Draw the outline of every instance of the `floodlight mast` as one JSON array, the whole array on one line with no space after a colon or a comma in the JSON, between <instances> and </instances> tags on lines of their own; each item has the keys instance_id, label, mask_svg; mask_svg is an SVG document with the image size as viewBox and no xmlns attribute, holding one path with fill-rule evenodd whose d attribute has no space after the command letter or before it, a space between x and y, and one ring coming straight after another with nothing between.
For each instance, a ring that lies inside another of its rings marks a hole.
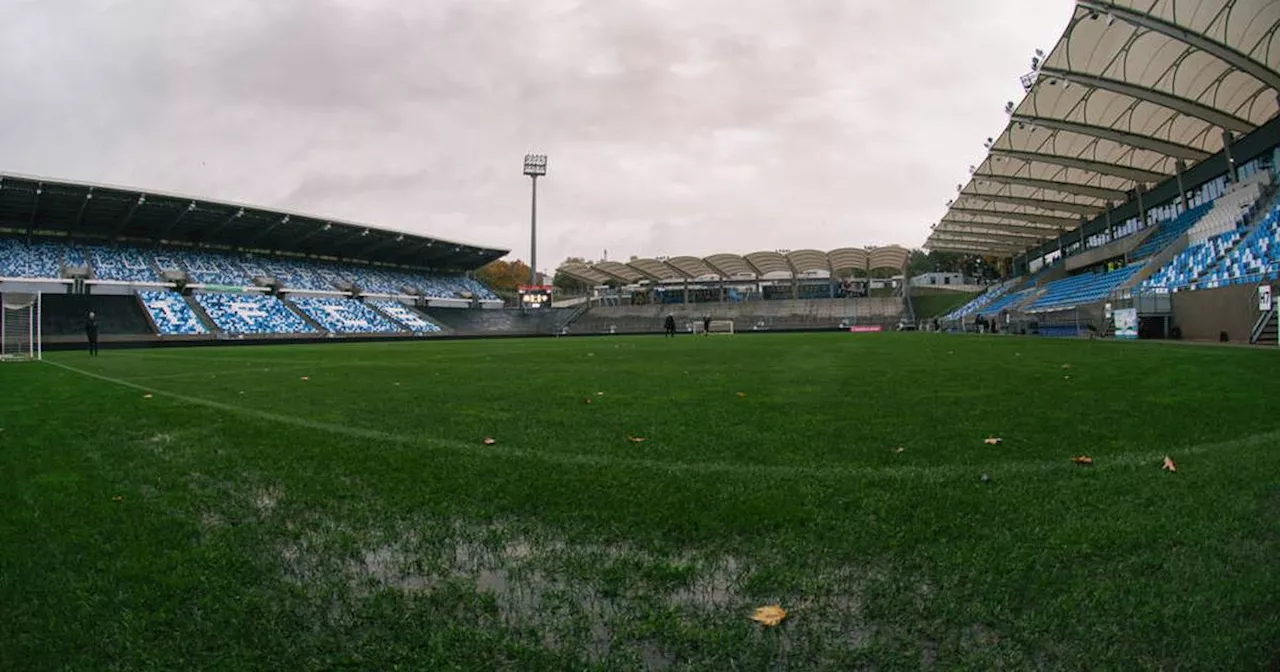
<instances>
[{"instance_id":1,"label":"floodlight mast","mask_svg":"<svg viewBox=\"0 0 1280 672\"><path fill-rule=\"evenodd\" d=\"M531 237L530 260L530 272L529 285L537 285L536 229L537 213L537 179L546 174L547 164L547 156L543 154L526 154L524 158L524 174L531 178Z\"/></svg>"}]
</instances>

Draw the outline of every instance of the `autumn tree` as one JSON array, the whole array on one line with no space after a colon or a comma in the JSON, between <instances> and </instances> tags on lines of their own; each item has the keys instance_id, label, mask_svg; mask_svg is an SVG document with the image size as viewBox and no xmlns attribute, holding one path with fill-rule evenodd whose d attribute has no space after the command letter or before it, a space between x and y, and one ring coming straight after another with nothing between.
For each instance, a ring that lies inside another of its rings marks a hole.
<instances>
[{"instance_id":1,"label":"autumn tree","mask_svg":"<svg viewBox=\"0 0 1280 672\"><path fill-rule=\"evenodd\" d=\"M503 258L489 263L476 271L476 277L482 282L494 290L516 293L519 285L527 284L529 276L529 266L524 262L518 259L509 262Z\"/></svg>"}]
</instances>

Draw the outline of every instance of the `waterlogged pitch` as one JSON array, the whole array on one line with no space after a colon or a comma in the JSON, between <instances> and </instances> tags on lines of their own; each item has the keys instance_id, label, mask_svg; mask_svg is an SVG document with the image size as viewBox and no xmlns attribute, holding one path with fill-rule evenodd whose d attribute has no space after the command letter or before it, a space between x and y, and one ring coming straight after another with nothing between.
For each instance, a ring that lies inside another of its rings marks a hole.
<instances>
[{"instance_id":1,"label":"waterlogged pitch","mask_svg":"<svg viewBox=\"0 0 1280 672\"><path fill-rule=\"evenodd\" d=\"M407 668L989 669L1130 668L1257 669L1280 663L1280 428L1277 352L1257 349L915 334L556 339L216 348L48 354L46 364L0 365L0 669Z\"/></svg>"}]
</instances>

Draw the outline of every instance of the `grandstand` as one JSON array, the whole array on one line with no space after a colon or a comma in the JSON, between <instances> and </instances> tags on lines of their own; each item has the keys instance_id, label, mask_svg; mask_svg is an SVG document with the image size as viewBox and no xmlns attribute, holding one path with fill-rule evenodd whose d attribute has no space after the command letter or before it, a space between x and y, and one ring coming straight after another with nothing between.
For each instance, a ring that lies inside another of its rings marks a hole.
<instances>
[{"instance_id":1,"label":"grandstand","mask_svg":"<svg viewBox=\"0 0 1280 672\"><path fill-rule=\"evenodd\" d=\"M562 333L587 334L646 333L661 331L663 318L670 313L688 330L694 322L710 316L718 320L735 320L735 331L833 329L866 326L892 328L902 322L907 310L900 277L909 253L898 245L870 249L841 248L827 252L812 250L757 252L741 255L721 253L701 258L690 256L588 264L570 263L557 270L593 288L578 312L562 326ZM899 277L894 297L872 297L873 271L886 270Z\"/></svg>"},{"instance_id":2,"label":"grandstand","mask_svg":"<svg viewBox=\"0 0 1280 672\"><path fill-rule=\"evenodd\" d=\"M1256 285L1275 280L1278 241L1274 221L1275 170L1280 152L1280 58L1256 33L1263 8L1257 3L1229 3L1219 12L1174 12L1174 2L1079 2L1067 30L1048 53L1037 53L1023 82L1025 97L1004 107L1009 119L1000 133L986 141L987 156L972 170L925 243L928 249L1008 258L1015 272L1007 281L944 316L951 328L972 329L976 316L1011 313L1013 323L1049 325L1039 333L1085 333L1075 325L1101 326L1114 310L1136 309L1143 335L1226 335L1232 340L1256 340L1257 325L1274 318L1259 309L1249 319L1210 308L1218 301L1192 300L1186 292L1221 292L1221 302L1247 304ZM1146 63L1144 68L1124 68L1120 63Z\"/></svg>"},{"instance_id":3,"label":"grandstand","mask_svg":"<svg viewBox=\"0 0 1280 672\"><path fill-rule=\"evenodd\" d=\"M109 342L197 341L224 338L400 337L443 333L438 324L426 317L426 308L502 311L503 300L467 273L507 253L503 250L467 245L331 219L153 192L11 175L0 175L0 290L74 296L76 300L47 302L43 317L50 344L79 341L84 313L91 309L117 317L102 324L103 338Z\"/></svg>"}]
</instances>

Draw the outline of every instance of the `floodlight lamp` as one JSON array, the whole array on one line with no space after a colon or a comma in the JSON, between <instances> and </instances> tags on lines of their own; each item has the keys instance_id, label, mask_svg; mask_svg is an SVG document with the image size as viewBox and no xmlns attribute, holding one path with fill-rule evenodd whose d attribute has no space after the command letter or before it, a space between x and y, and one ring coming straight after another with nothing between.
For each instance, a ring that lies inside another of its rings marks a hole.
<instances>
[{"instance_id":1,"label":"floodlight lamp","mask_svg":"<svg viewBox=\"0 0 1280 672\"><path fill-rule=\"evenodd\" d=\"M530 176L541 176L546 174L547 166L547 156L544 154L526 154L524 158L524 174Z\"/></svg>"}]
</instances>

